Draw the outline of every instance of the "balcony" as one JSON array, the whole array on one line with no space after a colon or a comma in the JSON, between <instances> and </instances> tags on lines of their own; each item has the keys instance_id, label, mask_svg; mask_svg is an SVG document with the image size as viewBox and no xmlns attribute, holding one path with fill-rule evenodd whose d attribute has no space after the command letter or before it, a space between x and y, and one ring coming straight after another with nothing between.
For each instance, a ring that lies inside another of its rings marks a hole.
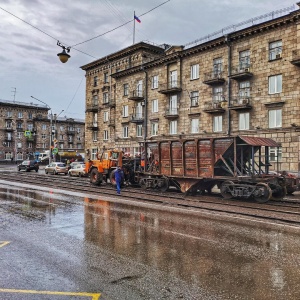
<instances>
[{"instance_id":1,"label":"balcony","mask_svg":"<svg viewBox=\"0 0 300 300\"><path fill-rule=\"evenodd\" d=\"M160 83L158 92L164 94L178 93L182 91L182 89L181 84L177 81L173 81L166 84L161 84Z\"/></svg>"},{"instance_id":2,"label":"balcony","mask_svg":"<svg viewBox=\"0 0 300 300\"><path fill-rule=\"evenodd\" d=\"M144 100L144 98L143 91L137 90L133 90L135 91L131 91L129 94L128 99L130 100L139 101Z\"/></svg>"},{"instance_id":3,"label":"balcony","mask_svg":"<svg viewBox=\"0 0 300 300\"><path fill-rule=\"evenodd\" d=\"M76 132L74 128L70 128L68 129L67 130L67 134L70 135L75 135Z\"/></svg>"},{"instance_id":4,"label":"balcony","mask_svg":"<svg viewBox=\"0 0 300 300\"><path fill-rule=\"evenodd\" d=\"M116 100L114 99L110 99L108 105L110 107L115 107L116 105Z\"/></svg>"},{"instance_id":5,"label":"balcony","mask_svg":"<svg viewBox=\"0 0 300 300\"><path fill-rule=\"evenodd\" d=\"M178 110L177 108L168 108L170 109L166 109L164 117L167 119L177 119L179 117Z\"/></svg>"},{"instance_id":6,"label":"balcony","mask_svg":"<svg viewBox=\"0 0 300 300\"><path fill-rule=\"evenodd\" d=\"M231 75L229 76L230 78L235 80L238 81L242 80L249 79L252 77L253 77L253 73L250 72L250 65L244 65L240 66L237 67L233 68L232 67Z\"/></svg>"},{"instance_id":7,"label":"balcony","mask_svg":"<svg viewBox=\"0 0 300 300\"><path fill-rule=\"evenodd\" d=\"M224 106L223 102L214 100L212 101L208 101L204 103L204 107L203 111L207 113L212 113L210 114L217 113L221 113L225 112Z\"/></svg>"},{"instance_id":8,"label":"balcony","mask_svg":"<svg viewBox=\"0 0 300 300\"><path fill-rule=\"evenodd\" d=\"M239 97L236 99L234 99L230 101L230 104L229 109L234 110L248 110L252 109L251 102L251 98L249 97Z\"/></svg>"},{"instance_id":9,"label":"balcony","mask_svg":"<svg viewBox=\"0 0 300 300\"><path fill-rule=\"evenodd\" d=\"M292 60L289 62L296 66L300 66L300 50L293 50L292 53Z\"/></svg>"},{"instance_id":10,"label":"balcony","mask_svg":"<svg viewBox=\"0 0 300 300\"><path fill-rule=\"evenodd\" d=\"M87 128L93 130L98 130L98 126L97 122L90 122L88 123L87 124Z\"/></svg>"},{"instance_id":11,"label":"balcony","mask_svg":"<svg viewBox=\"0 0 300 300\"><path fill-rule=\"evenodd\" d=\"M7 126L3 128L5 129L4 130L8 131L12 131L15 129L13 127Z\"/></svg>"},{"instance_id":12,"label":"balcony","mask_svg":"<svg viewBox=\"0 0 300 300\"><path fill-rule=\"evenodd\" d=\"M98 103L93 103L91 104L87 104L86 111L87 112L97 112L99 108Z\"/></svg>"},{"instance_id":13,"label":"balcony","mask_svg":"<svg viewBox=\"0 0 300 300\"><path fill-rule=\"evenodd\" d=\"M205 73L204 75L204 79L203 83L207 84L208 85L220 85L224 83L225 81L224 72L220 71L221 72L213 72Z\"/></svg>"},{"instance_id":14,"label":"balcony","mask_svg":"<svg viewBox=\"0 0 300 300\"><path fill-rule=\"evenodd\" d=\"M135 113L131 115L130 118L130 122L133 123L143 123L144 121L144 117L142 113Z\"/></svg>"},{"instance_id":15,"label":"balcony","mask_svg":"<svg viewBox=\"0 0 300 300\"><path fill-rule=\"evenodd\" d=\"M34 135L32 135L29 137L30 136L26 137L27 142L35 142L36 138L36 136Z\"/></svg>"}]
</instances>

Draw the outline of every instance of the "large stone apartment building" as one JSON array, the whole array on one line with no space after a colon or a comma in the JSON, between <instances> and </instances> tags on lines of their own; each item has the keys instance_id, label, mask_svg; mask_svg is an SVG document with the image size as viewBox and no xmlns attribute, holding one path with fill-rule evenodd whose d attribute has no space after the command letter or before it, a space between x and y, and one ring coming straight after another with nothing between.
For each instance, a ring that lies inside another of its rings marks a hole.
<instances>
[{"instance_id":1,"label":"large stone apartment building","mask_svg":"<svg viewBox=\"0 0 300 300\"><path fill-rule=\"evenodd\" d=\"M80 67L86 72L86 116L85 141L86 153L93 159L102 148L121 148L132 155L139 153L143 141L165 140L183 138L200 138L241 135L272 138L279 143L280 147L270 148L270 157L274 168L299 171L300 141L300 89L299 85L300 69L300 10L273 12L268 20L258 19L247 24L241 29L208 37L191 46L157 46L141 42ZM279 166L275 163L278 156Z\"/></svg>"},{"instance_id":2,"label":"large stone apartment building","mask_svg":"<svg viewBox=\"0 0 300 300\"><path fill-rule=\"evenodd\" d=\"M49 108L41 105L30 103L4 100L0 100L0 162L19 162L28 158L33 159L37 158L38 154L57 147L62 158L65 152L76 152L84 155L85 128L85 124L84 120L77 120L72 118L60 117L55 114L49 115ZM54 158L60 161L60 156L58 153ZM52 122L52 127L50 132L50 126ZM50 138L51 131L51 140Z\"/></svg>"}]
</instances>

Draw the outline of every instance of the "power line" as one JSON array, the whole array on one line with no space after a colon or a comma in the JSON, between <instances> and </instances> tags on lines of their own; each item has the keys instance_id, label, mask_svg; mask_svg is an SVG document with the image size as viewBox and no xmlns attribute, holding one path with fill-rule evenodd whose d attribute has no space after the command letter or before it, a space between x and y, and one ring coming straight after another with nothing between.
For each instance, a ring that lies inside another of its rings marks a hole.
<instances>
[{"instance_id":1,"label":"power line","mask_svg":"<svg viewBox=\"0 0 300 300\"><path fill-rule=\"evenodd\" d=\"M129 21L128 21L119 26L115 27L115 28L110 30L106 32L89 39L71 46L71 48L93 40L97 38L105 35L116 30L136 20L131 20ZM164 2L148 11L138 16L139 17L143 16L147 14L161 6L172 0L168 0Z\"/></svg>"}]
</instances>

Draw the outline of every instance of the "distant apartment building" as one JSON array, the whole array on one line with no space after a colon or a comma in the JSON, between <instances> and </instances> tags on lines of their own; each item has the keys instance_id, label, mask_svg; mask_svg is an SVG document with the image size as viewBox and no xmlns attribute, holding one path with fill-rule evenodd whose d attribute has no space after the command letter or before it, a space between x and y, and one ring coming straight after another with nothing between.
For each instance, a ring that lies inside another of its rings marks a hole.
<instances>
[{"instance_id":1,"label":"distant apartment building","mask_svg":"<svg viewBox=\"0 0 300 300\"><path fill-rule=\"evenodd\" d=\"M14 101L0 100L0 162L17 161L21 161L28 158L34 159L41 153L51 149L57 148L59 152L72 151L84 154L85 140L85 124L84 120L78 120L71 118L63 117L57 117L56 114L49 115L49 107L31 103L20 102ZM58 161L60 158L58 154L55 157ZM52 122L52 128L49 127Z\"/></svg>"},{"instance_id":2,"label":"distant apartment building","mask_svg":"<svg viewBox=\"0 0 300 300\"><path fill-rule=\"evenodd\" d=\"M283 10L267 15L244 24L240 30L238 26L226 34L222 32L208 36L189 46L155 46L148 43L141 42L80 67L86 72L86 108L85 141L86 153L93 159L102 148L120 148L132 155L140 153L143 142L182 139L192 139L239 135L273 138L281 147L270 147L268 153L274 169L298 171L300 158L300 88L299 84L300 70L300 9L287 11Z\"/></svg>"}]
</instances>

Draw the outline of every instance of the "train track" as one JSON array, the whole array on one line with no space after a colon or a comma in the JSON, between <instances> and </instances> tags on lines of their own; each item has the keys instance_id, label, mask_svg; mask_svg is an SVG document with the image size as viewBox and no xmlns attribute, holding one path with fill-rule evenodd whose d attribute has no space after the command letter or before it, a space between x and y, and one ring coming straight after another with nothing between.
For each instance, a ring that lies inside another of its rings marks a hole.
<instances>
[{"instance_id":1,"label":"train track","mask_svg":"<svg viewBox=\"0 0 300 300\"><path fill-rule=\"evenodd\" d=\"M132 186L122 188L122 199L129 200L140 203L153 203L173 207L178 207L190 210L200 210L209 213L218 213L219 215L268 221L283 224L287 224L300 227L300 198L290 196L281 201L270 201L264 204L259 204L255 202L243 200L224 200L219 194L192 196L186 196L176 191L169 191L165 193L142 189ZM24 183L70 191L96 195L115 196L116 192L114 187L109 184L104 184L100 186L91 185L88 178L71 177L62 175L47 175L39 171L39 173L27 172L3 171L0 174L0 179L11 183L14 182Z\"/></svg>"}]
</instances>

